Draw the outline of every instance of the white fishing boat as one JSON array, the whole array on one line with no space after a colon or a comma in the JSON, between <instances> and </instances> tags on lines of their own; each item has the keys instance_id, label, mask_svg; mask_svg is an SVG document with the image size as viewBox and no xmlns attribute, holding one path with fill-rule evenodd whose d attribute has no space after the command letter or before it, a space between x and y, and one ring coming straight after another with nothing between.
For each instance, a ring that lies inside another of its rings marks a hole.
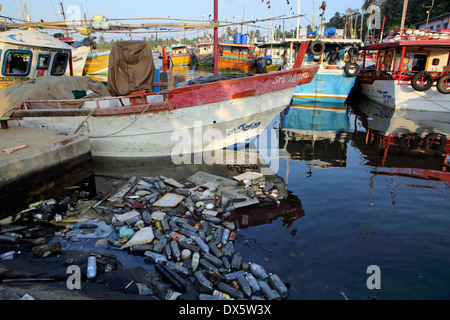
<instances>
[{"instance_id":1,"label":"white fishing boat","mask_svg":"<svg viewBox=\"0 0 450 320\"><path fill-rule=\"evenodd\" d=\"M450 49L450 30L442 30L438 32L430 30L406 30L397 34L393 34L376 43L366 45L362 49L365 56L368 51L378 52L377 56L376 69L363 67L362 72L357 78L362 95L380 104L396 109L404 109L422 111L450 112L450 77L449 73L450 69L449 63Z\"/></svg>"},{"instance_id":2,"label":"white fishing boat","mask_svg":"<svg viewBox=\"0 0 450 320\"><path fill-rule=\"evenodd\" d=\"M1 66L0 87L8 85L15 81L24 81L45 76L53 76L60 77L65 75L70 69L71 51L73 47L49 35L34 29L26 30L12 30L0 32L0 60Z\"/></svg>"},{"instance_id":3,"label":"white fishing boat","mask_svg":"<svg viewBox=\"0 0 450 320\"><path fill-rule=\"evenodd\" d=\"M297 62L292 70L282 71L252 76L230 77L219 76L206 83L186 84L160 92L153 92L152 86L155 72L151 50L147 41L125 41L116 43L111 53L108 75L108 89L113 95L87 99L43 99L33 100L28 97L15 112L7 107L10 126L18 126L43 128L67 134L77 132L89 135L93 156L126 157L143 157L159 155L184 154L220 149L246 140L259 134L277 114L290 104L295 87L311 82L319 66L302 67L301 63L308 44L302 44L297 57ZM68 86L69 96L76 90L75 81L83 81L82 91L95 91L101 95L103 89L99 84L86 77L66 77L73 82ZM14 92L12 87L6 89L20 101L26 85L32 85L25 83ZM3 96L9 92L2 91ZM128 55L126 60L122 55ZM171 84L169 75L169 89Z\"/></svg>"}]
</instances>

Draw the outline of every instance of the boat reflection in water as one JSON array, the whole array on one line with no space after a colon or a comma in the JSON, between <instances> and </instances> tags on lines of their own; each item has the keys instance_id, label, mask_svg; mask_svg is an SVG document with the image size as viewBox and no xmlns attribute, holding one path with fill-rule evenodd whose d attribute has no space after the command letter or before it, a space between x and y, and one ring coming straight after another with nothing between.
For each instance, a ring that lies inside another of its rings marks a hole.
<instances>
[{"instance_id":1,"label":"boat reflection in water","mask_svg":"<svg viewBox=\"0 0 450 320\"><path fill-rule=\"evenodd\" d=\"M305 104L292 104L288 112L284 117L280 132L280 147L287 152L287 159L292 160L303 160L308 162L308 165L318 168L345 167L349 126L349 122L346 105L343 103L313 103Z\"/></svg>"},{"instance_id":2,"label":"boat reflection in water","mask_svg":"<svg viewBox=\"0 0 450 320\"><path fill-rule=\"evenodd\" d=\"M373 173L387 175L406 176L435 181L450 182L448 158L450 150L450 121L447 113L439 112L423 112L411 110L396 110L362 98L359 103L353 106L358 117L367 133L355 132L353 139L354 144L362 153L367 162L366 164L375 167Z\"/></svg>"},{"instance_id":3,"label":"boat reflection in water","mask_svg":"<svg viewBox=\"0 0 450 320\"><path fill-rule=\"evenodd\" d=\"M283 224L289 227L291 222L305 215L300 199L287 190L285 181L274 172L266 163L257 150L249 148L244 148L237 150L217 150L218 155L213 154L216 163L208 164L203 161L199 164L192 163L180 164L174 164L170 156L142 158L124 158L94 157L95 177L97 192L107 193L111 192L111 178L119 179L126 177L165 176L179 181L187 179L194 174L200 171L230 179L246 171L251 171L264 174L265 181L275 184L279 191L279 203L269 202L263 202L238 208L228 219L228 221L237 221L241 229L270 223L279 217L283 217ZM193 154L194 159L202 156Z\"/></svg>"}]
</instances>

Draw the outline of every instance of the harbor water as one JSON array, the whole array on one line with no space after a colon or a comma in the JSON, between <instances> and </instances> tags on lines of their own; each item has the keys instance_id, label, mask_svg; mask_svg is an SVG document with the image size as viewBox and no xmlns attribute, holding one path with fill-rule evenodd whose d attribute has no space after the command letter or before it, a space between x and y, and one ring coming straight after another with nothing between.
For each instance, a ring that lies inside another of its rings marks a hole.
<instances>
[{"instance_id":1,"label":"harbor water","mask_svg":"<svg viewBox=\"0 0 450 320\"><path fill-rule=\"evenodd\" d=\"M240 228L235 239L235 247L246 261L263 265L266 271L278 275L289 287L288 300L431 300L450 299L450 257L448 250L450 243L449 187L450 177L443 152L425 151L417 143L413 148L398 141L402 137L415 134L423 138L432 133L448 137L450 133L450 120L447 114L397 112L357 97L345 104L327 105L320 104L292 105L274 119L268 128L267 134L242 144L237 152L246 152L251 147L258 155L256 163L241 162L208 164L204 162L173 164L170 158L128 159L93 158L97 193L108 193L111 189L111 177L117 178L162 175L176 179L187 178L199 170L229 178L250 169L264 172L267 181L271 181L287 194L283 203L273 206L244 207L233 213L229 219L238 221ZM209 74L188 68L172 71L188 79ZM123 267L135 267L132 259Z\"/></svg>"}]
</instances>

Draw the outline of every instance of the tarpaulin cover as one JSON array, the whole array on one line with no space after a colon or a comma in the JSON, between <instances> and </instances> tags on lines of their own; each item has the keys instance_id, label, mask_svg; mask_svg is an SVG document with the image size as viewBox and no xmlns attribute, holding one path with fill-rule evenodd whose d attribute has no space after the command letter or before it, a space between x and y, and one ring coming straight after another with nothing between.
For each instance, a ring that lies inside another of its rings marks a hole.
<instances>
[{"instance_id":1,"label":"tarpaulin cover","mask_svg":"<svg viewBox=\"0 0 450 320\"><path fill-rule=\"evenodd\" d=\"M106 86L102 83L83 76L67 77L44 76L33 80L22 82L0 89L0 117L9 117L20 105L23 101L30 100L72 100L84 96L89 97L110 96L109 92ZM58 103L34 103L30 106L35 109L43 109L58 108ZM61 108L79 108L83 103L80 99L80 102L61 103ZM85 95L89 90L93 91L93 94Z\"/></svg>"},{"instance_id":2,"label":"tarpaulin cover","mask_svg":"<svg viewBox=\"0 0 450 320\"><path fill-rule=\"evenodd\" d=\"M139 91L144 90L148 92L152 92L155 73L155 68L151 49L148 42L144 41L120 41L115 43L110 53L108 69L108 88L113 96L121 96L126 95L134 91Z\"/></svg>"}]
</instances>

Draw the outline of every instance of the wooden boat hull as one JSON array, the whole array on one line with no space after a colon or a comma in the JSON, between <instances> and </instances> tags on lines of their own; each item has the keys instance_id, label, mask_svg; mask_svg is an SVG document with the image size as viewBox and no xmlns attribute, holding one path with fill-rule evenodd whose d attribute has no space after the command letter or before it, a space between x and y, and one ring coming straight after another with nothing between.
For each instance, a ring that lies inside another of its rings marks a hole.
<instances>
[{"instance_id":1,"label":"wooden boat hull","mask_svg":"<svg viewBox=\"0 0 450 320\"><path fill-rule=\"evenodd\" d=\"M109 56L109 52L105 53L103 53L99 54L91 55L87 57L85 66L83 71L84 75L106 75L108 70Z\"/></svg>"},{"instance_id":2,"label":"wooden boat hull","mask_svg":"<svg viewBox=\"0 0 450 320\"><path fill-rule=\"evenodd\" d=\"M251 72L250 71L253 66L253 60L247 59L228 58L226 57L219 57L218 62L218 69L222 71L239 71L245 73Z\"/></svg>"},{"instance_id":3,"label":"wooden boat hull","mask_svg":"<svg viewBox=\"0 0 450 320\"><path fill-rule=\"evenodd\" d=\"M172 55L170 56L173 65L190 65L191 63L191 55L189 54L185 54L181 55Z\"/></svg>"}]
</instances>

